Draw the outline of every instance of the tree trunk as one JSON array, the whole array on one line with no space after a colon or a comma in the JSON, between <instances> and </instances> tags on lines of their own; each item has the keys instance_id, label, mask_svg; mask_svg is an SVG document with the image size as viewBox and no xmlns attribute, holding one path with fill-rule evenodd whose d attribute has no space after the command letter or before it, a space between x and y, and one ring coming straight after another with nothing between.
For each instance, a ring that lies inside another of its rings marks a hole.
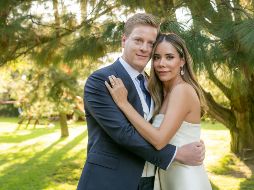
<instances>
[{"instance_id":1,"label":"tree trunk","mask_svg":"<svg viewBox=\"0 0 254 190\"><path fill-rule=\"evenodd\" d=\"M237 155L244 160L246 160L253 159L254 153L254 135L253 131L254 125L254 118L249 117L249 112L241 113L236 113L235 111L236 121L237 121L236 126L238 128L237 132L233 131L230 131L231 137L231 151L235 153Z\"/></svg>"},{"instance_id":2,"label":"tree trunk","mask_svg":"<svg viewBox=\"0 0 254 190\"><path fill-rule=\"evenodd\" d=\"M235 73L232 78L230 102L230 109L225 108L218 104L213 98L210 93L204 92L207 103L209 108L208 113L214 118L218 121L222 123L230 130L231 140L231 151L243 160L247 160L254 159L254 115L253 110L254 112L254 106L252 85L253 83L252 79L248 80L239 73Z\"/></svg>"},{"instance_id":3,"label":"tree trunk","mask_svg":"<svg viewBox=\"0 0 254 190\"><path fill-rule=\"evenodd\" d=\"M80 0L80 4L81 12L82 21L86 20L87 18L87 7L88 1L86 0Z\"/></svg>"},{"instance_id":4,"label":"tree trunk","mask_svg":"<svg viewBox=\"0 0 254 190\"><path fill-rule=\"evenodd\" d=\"M241 158L241 159L246 160L253 159L254 157L254 118L251 111L250 107L253 107L253 103L252 105L248 104L243 104L243 106L248 108L246 110L241 112L234 107L235 102L231 102L233 116L227 112L219 109L218 108L219 105L210 99L206 98L208 103L209 107L208 113L214 118L218 121L222 123L230 130L231 140L231 151ZM208 97L207 95L204 97ZM233 92L236 93L238 92Z\"/></svg>"},{"instance_id":5,"label":"tree trunk","mask_svg":"<svg viewBox=\"0 0 254 190\"><path fill-rule=\"evenodd\" d=\"M60 121L61 133L61 137L68 137L69 135L68 127L67 123L67 119L66 114L62 113L60 113L59 115L60 119L59 117Z\"/></svg>"},{"instance_id":6,"label":"tree trunk","mask_svg":"<svg viewBox=\"0 0 254 190\"><path fill-rule=\"evenodd\" d=\"M237 132L235 132L231 131L231 150L242 158L246 160L245 155L246 150L248 150L248 152L253 152L254 148L254 118L252 112L254 105L253 106L251 87L250 89L250 84L252 81L247 79L245 74L244 76L243 72L244 74L243 70L242 72L234 72L232 80L232 90L231 109L236 119L236 124Z\"/></svg>"},{"instance_id":7,"label":"tree trunk","mask_svg":"<svg viewBox=\"0 0 254 190\"><path fill-rule=\"evenodd\" d=\"M54 12L55 24L56 32L57 36L59 36L59 32L60 22L60 18L58 10L58 0L53 0L53 6Z\"/></svg>"}]
</instances>

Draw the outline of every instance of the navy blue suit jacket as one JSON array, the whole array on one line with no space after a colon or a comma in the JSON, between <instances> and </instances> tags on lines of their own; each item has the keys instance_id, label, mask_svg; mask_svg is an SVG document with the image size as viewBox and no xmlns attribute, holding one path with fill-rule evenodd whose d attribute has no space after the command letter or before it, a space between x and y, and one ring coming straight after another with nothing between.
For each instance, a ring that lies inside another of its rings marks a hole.
<instances>
[{"instance_id":1,"label":"navy blue suit jacket","mask_svg":"<svg viewBox=\"0 0 254 190\"><path fill-rule=\"evenodd\" d=\"M142 137L134 128L114 102L106 87L104 82L108 80L108 76L113 75L122 79L128 91L128 100L141 115L143 115L143 111L140 99L132 80L119 61L117 60L116 62L109 66L94 72L88 79L85 86L84 98L88 132L88 137L87 158L78 186L78 190L136 190L144 167L145 161L148 161L161 168L166 169L173 157L176 147L172 145L168 145L159 151L157 150Z\"/></svg>"}]
</instances>

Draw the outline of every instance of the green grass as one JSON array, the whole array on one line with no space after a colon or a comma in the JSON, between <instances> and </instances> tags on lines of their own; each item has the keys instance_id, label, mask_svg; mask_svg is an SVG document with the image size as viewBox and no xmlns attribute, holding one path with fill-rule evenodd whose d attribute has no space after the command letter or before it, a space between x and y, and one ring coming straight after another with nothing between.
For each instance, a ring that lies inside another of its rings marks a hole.
<instances>
[{"instance_id":1,"label":"green grass","mask_svg":"<svg viewBox=\"0 0 254 190\"><path fill-rule=\"evenodd\" d=\"M77 182L80 176L84 162L86 153L87 133L85 126L85 123L71 124L69 128L70 130L70 136L67 138L60 139L60 130L58 125L48 128L42 125L38 125L35 130L32 125L25 129L25 126L21 126L18 131L17 119L9 118L0 118L0 166L0 190L67 190L76 189Z\"/></svg>"},{"instance_id":2,"label":"green grass","mask_svg":"<svg viewBox=\"0 0 254 190\"><path fill-rule=\"evenodd\" d=\"M25 125L19 126L17 124L18 118L0 118L0 185L0 190L75 190L79 179L86 156L87 134L86 128L84 122L73 123L69 125L70 136L67 138L60 139L60 130L57 124L47 126L38 124L34 130L32 124L27 127ZM205 165L214 190L250 190L254 189L254 178L251 169L230 153L229 148L230 139L228 130L224 126L219 124L203 123L202 128L202 138L205 142L206 146L206 154Z\"/></svg>"},{"instance_id":3,"label":"green grass","mask_svg":"<svg viewBox=\"0 0 254 190\"><path fill-rule=\"evenodd\" d=\"M254 167L250 164L247 165L239 160L234 154L230 153L230 134L228 130L222 125L218 123L213 124L211 123L202 123L202 134L201 136L204 141L206 145L206 154L205 165L210 179L213 185L213 189L218 190L216 189L223 190L254 190L254 175L253 177Z\"/></svg>"}]
</instances>

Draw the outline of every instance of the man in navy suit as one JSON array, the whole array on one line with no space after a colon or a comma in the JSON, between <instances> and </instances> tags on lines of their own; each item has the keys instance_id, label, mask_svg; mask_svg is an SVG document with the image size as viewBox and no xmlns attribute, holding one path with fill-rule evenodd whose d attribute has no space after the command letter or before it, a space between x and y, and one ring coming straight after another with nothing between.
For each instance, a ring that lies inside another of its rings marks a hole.
<instances>
[{"instance_id":1,"label":"man in navy suit","mask_svg":"<svg viewBox=\"0 0 254 190\"><path fill-rule=\"evenodd\" d=\"M89 77L85 85L84 98L88 132L88 137L87 158L78 186L77 190L135 190L139 189L146 190L153 189L154 172L154 168L147 167L147 163L149 162L158 167L166 170L174 159L188 165L200 165L203 161L205 152L203 143L198 142L189 144L179 148L172 145L168 145L159 151L146 141L132 126L114 102L107 89L104 82L107 81L109 76L114 75L122 79L128 90L128 99L136 109L145 119L149 120L152 116L153 100L149 106L145 103L137 78L139 74L144 75L144 69L150 58L153 46L159 31L159 23L153 15L147 14L136 14L128 19L125 25L124 32L122 39L122 47L124 48L122 56L111 65L96 71Z\"/></svg>"}]
</instances>

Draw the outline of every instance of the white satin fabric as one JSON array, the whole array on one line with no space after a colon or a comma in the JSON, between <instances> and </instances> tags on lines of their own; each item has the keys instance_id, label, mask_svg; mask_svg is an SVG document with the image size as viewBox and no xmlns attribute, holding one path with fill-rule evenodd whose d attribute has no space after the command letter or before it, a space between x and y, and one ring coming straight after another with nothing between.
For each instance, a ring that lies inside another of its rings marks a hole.
<instances>
[{"instance_id":1,"label":"white satin fabric","mask_svg":"<svg viewBox=\"0 0 254 190\"><path fill-rule=\"evenodd\" d=\"M174 160L167 170L158 169L155 176L155 181L154 190L212 190L208 177L203 165L199 166L191 166L185 165L175 161ZM196 124L185 122L183 122L175 135L169 143L179 147L186 144L200 140L200 135L201 131L200 124ZM164 118L164 114L159 114L154 117L153 126L155 127L159 127Z\"/></svg>"}]
</instances>

